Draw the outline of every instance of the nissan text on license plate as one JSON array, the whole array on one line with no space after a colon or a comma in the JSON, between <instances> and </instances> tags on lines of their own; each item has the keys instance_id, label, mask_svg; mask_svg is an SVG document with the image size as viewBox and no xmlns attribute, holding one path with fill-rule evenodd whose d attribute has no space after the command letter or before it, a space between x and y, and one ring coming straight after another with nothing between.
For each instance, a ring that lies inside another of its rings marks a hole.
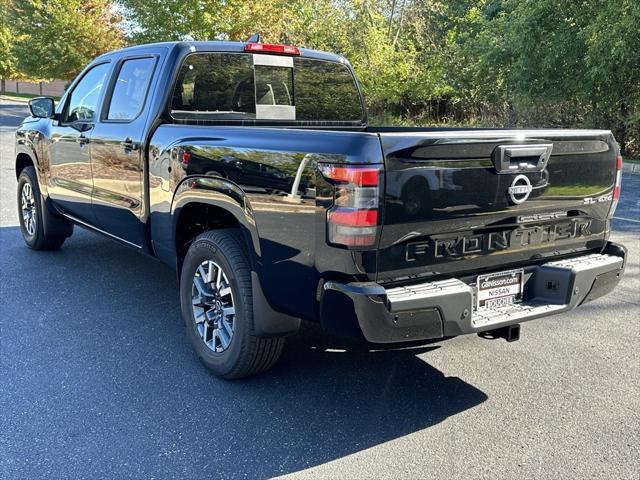
<instances>
[{"instance_id":1,"label":"nissan text on license plate","mask_svg":"<svg viewBox=\"0 0 640 480\"><path fill-rule=\"evenodd\" d=\"M477 307L493 308L517 302L522 300L523 282L523 269L519 269L502 272L477 276Z\"/></svg>"}]
</instances>

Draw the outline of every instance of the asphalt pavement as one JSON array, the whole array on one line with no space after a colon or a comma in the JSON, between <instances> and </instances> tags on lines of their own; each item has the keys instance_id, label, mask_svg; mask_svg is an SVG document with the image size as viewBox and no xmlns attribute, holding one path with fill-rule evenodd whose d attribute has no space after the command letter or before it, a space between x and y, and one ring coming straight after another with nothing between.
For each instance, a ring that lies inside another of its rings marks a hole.
<instances>
[{"instance_id":1,"label":"asphalt pavement","mask_svg":"<svg viewBox=\"0 0 640 480\"><path fill-rule=\"evenodd\" d=\"M373 351L328 335L308 324L299 335L289 338L282 359L272 371L255 379L233 382L219 380L202 367L189 346L180 317L178 291L173 272L161 264L98 235L77 228L59 252L34 252L23 246L17 220L12 133L25 111L25 105L0 101L0 478L261 478L288 475L292 478L469 478L638 479L640 452L640 176L625 176L613 239L630 247L626 276L616 292L572 312L523 324L521 341L512 343L467 336L412 349Z\"/></svg>"}]
</instances>

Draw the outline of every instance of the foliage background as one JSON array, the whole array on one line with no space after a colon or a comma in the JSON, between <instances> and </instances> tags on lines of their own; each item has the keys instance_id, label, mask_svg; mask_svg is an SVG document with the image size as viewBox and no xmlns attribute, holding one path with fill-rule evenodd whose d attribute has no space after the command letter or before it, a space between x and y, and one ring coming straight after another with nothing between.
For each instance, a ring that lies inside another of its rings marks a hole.
<instances>
[{"instance_id":1,"label":"foliage background","mask_svg":"<svg viewBox=\"0 0 640 480\"><path fill-rule=\"evenodd\" d=\"M611 128L627 156L640 156L640 0L263 0L259 2L242 0L0 0L0 10L10 13L0 15L0 78L70 79L95 55L123 45L172 40L244 40L259 31L266 41L287 43L340 53L351 61L362 83L372 122L414 125Z\"/></svg>"}]
</instances>

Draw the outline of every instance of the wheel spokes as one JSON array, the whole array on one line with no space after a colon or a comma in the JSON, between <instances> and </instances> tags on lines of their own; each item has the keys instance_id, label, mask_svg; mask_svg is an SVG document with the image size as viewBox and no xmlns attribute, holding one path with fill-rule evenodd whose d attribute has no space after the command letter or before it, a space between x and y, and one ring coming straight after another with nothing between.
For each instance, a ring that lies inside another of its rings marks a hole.
<instances>
[{"instance_id":1,"label":"wheel spokes","mask_svg":"<svg viewBox=\"0 0 640 480\"><path fill-rule=\"evenodd\" d=\"M219 353L225 351L231 343L234 331L235 309L232 290L227 277L222 268L215 261L205 260L197 268L193 277L192 300L193 320L198 333L208 348Z\"/></svg>"},{"instance_id":2,"label":"wheel spokes","mask_svg":"<svg viewBox=\"0 0 640 480\"><path fill-rule=\"evenodd\" d=\"M200 312L196 313L194 313L194 320L195 320L197 324L199 324L203 322L207 319L207 312L205 312L204 308L201 308Z\"/></svg>"},{"instance_id":3,"label":"wheel spokes","mask_svg":"<svg viewBox=\"0 0 640 480\"><path fill-rule=\"evenodd\" d=\"M33 189L29 183L25 183L22 187L20 198L20 204L22 212L22 220L25 229L29 235L35 235L35 202L33 194Z\"/></svg>"},{"instance_id":4,"label":"wheel spokes","mask_svg":"<svg viewBox=\"0 0 640 480\"><path fill-rule=\"evenodd\" d=\"M208 265L206 279L206 283L210 285L213 281L214 266L215 264L209 260ZM218 271L222 271L219 268Z\"/></svg>"},{"instance_id":5,"label":"wheel spokes","mask_svg":"<svg viewBox=\"0 0 640 480\"><path fill-rule=\"evenodd\" d=\"M222 269L218 267L218 269L216 281L216 288L219 289L220 289L223 276L223 274Z\"/></svg>"},{"instance_id":6,"label":"wheel spokes","mask_svg":"<svg viewBox=\"0 0 640 480\"><path fill-rule=\"evenodd\" d=\"M227 348L230 345L232 332L230 333L225 330L227 329L221 328L216 329L217 337L219 339L221 346L223 350Z\"/></svg>"},{"instance_id":7,"label":"wheel spokes","mask_svg":"<svg viewBox=\"0 0 640 480\"><path fill-rule=\"evenodd\" d=\"M204 297L211 297L214 295L213 294L204 282L202 278L200 277L194 277L193 282L193 283L197 290L200 295Z\"/></svg>"}]
</instances>

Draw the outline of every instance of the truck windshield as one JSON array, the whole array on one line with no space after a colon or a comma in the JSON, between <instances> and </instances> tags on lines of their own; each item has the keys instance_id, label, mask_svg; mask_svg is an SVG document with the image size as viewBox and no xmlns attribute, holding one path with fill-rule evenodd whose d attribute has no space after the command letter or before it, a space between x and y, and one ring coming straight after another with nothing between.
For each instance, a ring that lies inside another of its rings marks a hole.
<instances>
[{"instance_id":1,"label":"truck windshield","mask_svg":"<svg viewBox=\"0 0 640 480\"><path fill-rule=\"evenodd\" d=\"M354 77L348 67L341 63L298 57L272 57L264 60L265 55L229 53L194 53L186 57L179 71L171 102L170 114L175 121L187 123L193 121L278 120L308 122L361 124L363 120L363 111Z\"/></svg>"}]
</instances>

